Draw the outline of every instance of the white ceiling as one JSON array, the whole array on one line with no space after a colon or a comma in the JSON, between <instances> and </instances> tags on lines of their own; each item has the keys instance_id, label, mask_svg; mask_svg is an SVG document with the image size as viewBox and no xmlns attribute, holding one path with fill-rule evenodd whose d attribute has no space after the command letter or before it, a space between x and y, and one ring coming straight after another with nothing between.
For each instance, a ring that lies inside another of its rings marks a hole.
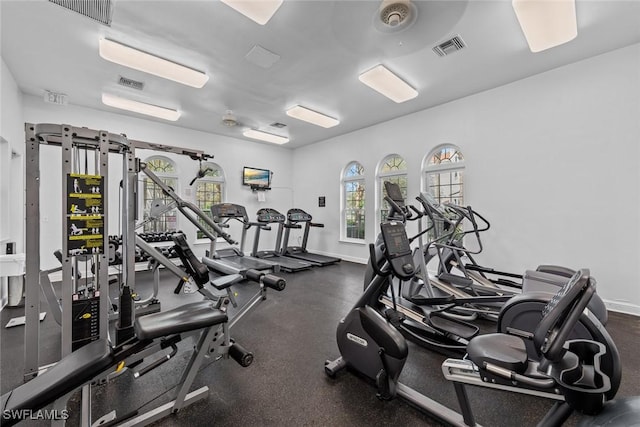
<instances>
[{"instance_id":1,"label":"white ceiling","mask_svg":"<svg viewBox=\"0 0 640 427\"><path fill-rule=\"evenodd\" d=\"M112 26L106 26L45 0L17 1L0 0L2 55L22 92L42 97L46 90L68 94L69 104L127 114L101 104L102 91L180 110L182 115L175 125L243 139L242 128L252 127L287 136L292 140L284 147L296 148L402 116L640 41L640 1L576 0L578 37L564 45L536 54L530 52L509 0L489 1L414 1L418 14L413 25L397 33L382 30L375 17L382 1L332 1L286 0L266 26L260 26L217 0L179 1L114 0ZM205 72L211 77L202 89L192 88L107 62L98 55L98 41L103 36ZM419 97L398 105L359 82L358 74L382 62L419 91ZM291 118L284 111L296 103L338 118L341 124L328 130ZM245 55L257 44L281 57L271 68L265 69L245 60ZM464 39L468 47L447 57L438 57L431 48L457 34ZM122 76L145 82L144 91L121 87L116 81ZM227 129L220 121L227 108L233 111L242 125ZM283 130L269 127L275 121L288 125Z\"/></svg>"}]
</instances>

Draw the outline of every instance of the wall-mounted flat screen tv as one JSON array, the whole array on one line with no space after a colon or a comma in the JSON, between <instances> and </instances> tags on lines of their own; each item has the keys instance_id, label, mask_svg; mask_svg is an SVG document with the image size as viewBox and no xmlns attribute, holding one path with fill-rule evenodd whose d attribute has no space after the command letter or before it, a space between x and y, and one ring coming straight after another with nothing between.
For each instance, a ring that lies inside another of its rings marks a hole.
<instances>
[{"instance_id":1,"label":"wall-mounted flat screen tv","mask_svg":"<svg viewBox=\"0 0 640 427\"><path fill-rule=\"evenodd\" d=\"M249 167L243 167L243 185L247 185L253 188L269 188L271 179L271 171L266 169L261 169Z\"/></svg>"}]
</instances>

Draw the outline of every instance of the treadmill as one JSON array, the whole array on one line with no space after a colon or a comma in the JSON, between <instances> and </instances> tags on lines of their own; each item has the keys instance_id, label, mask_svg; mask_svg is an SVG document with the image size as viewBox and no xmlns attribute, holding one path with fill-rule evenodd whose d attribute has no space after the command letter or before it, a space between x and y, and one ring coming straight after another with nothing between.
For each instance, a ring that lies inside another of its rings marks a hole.
<instances>
[{"instance_id":1,"label":"treadmill","mask_svg":"<svg viewBox=\"0 0 640 427\"><path fill-rule=\"evenodd\" d=\"M229 227L229 221L236 220L243 224L242 235L240 241L240 247L234 246L227 248L216 250L216 242L214 238L211 243L211 249L206 256L202 258L202 262L211 269L223 274L239 274L244 276L249 269L257 270L279 272L279 264L270 261L244 255L244 247L247 230L253 226L264 227L264 224L254 223L250 222L245 208L240 205L228 203L211 205L211 216L213 220L219 226L224 228Z\"/></svg>"},{"instance_id":2,"label":"treadmill","mask_svg":"<svg viewBox=\"0 0 640 427\"><path fill-rule=\"evenodd\" d=\"M256 258L265 259L275 262L280 265L281 270L289 272L295 272L312 268L313 264L299 259L293 258L280 254L280 243L282 239L283 230L285 227L286 216L274 209L270 208L263 208L257 211L257 222L265 227L258 227L255 232L253 248L251 255ZM277 232L275 250L268 250L258 251L261 230L265 230L270 229L269 224L277 224Z\"/></svg>"},{"instance_id":3,"label":"treadmill","mask_svg":"<svg viewBox=\"0 0 640 427\"><path fill-rule=\"evenodd\" d=\"M324 224L316 223L312 223L312 216L301 209L294 208L287 211L287 221L284 225L285 230L282 247L280 253L286 256L302 260L318 266L327 266L341 261L340 258L334 257L308 252L306 248L308 239L309 232L311 227L324 227ZM301 223L304 223L304 232L302 246L288 246L290 231L293 228L302 228Z\"/></svg>"}]
</instances>

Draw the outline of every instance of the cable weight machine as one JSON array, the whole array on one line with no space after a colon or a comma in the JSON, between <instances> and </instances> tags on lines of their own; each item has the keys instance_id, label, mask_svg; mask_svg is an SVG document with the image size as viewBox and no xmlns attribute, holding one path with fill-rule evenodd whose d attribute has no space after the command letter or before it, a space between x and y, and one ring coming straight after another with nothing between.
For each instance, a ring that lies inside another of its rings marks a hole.
<instances>
[{"instance_id":1,"label":"cable weight machine","mask_svg":"<svg viewBox=\"0 0 640 427\"><path fill-rule=\"evenodd\" d=\"M135 233L137 174L141 167L135 156L136 148L190 156L193 160L205 160L212 157L201 151L129 139L124 135L61 124L26 124L26 214L25 321L25 359L24 378L28 380L36 376L40 368L39 340L40 336L40 232L41 212L40 189L40 145L61 147L62 227L64 236L61 247L62 292L59 296L61 314L61 357L66 356L83 344L108 337L109 279L108 204L109 184L109 158L112 153L122 157L122 204L121 208L122 240L122 267L120 305L116 329L116 342L121 342L132 335L135 316L134 302L130 295L134 291L135 269L135 248L140 242ZM91 270L86 265L94 265Z\"/></svg>"}]
</instances>

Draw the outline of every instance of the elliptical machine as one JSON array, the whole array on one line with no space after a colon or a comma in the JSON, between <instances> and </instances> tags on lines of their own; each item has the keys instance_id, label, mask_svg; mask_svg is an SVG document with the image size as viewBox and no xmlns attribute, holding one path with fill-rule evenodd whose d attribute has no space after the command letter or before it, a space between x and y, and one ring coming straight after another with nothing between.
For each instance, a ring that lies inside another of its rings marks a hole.
<instances>
[{"instance_id":1,"label":"elliptical machine","mask_svg":"<svg viewBox=\"0 0 640 427\"><path fill-rule=\"evenodd\" d=\"M512 330L510 334L492 334L474 338L469 347L469 359L461 360L448 359L443 365L444 377L453 382L462 413L457 413L398 381L408 356L408 345L403 335L372 307L390 285L392 277L407 280L415 275L416 269L404 224L400 222L381 223L382 250L384 262L381 268L376 258L374 246L370 244L371 265L377 274L350 311L340 322L337 329L337 343L341 355L338 359L325 361L325 373L332 378L339 372L348 367L374 381L380 398L386 400L399 396L420 409L448 424L455 426L476 426L467 395L466 385L484 386L553 399L557 402L540 422L539 427L559 426L575 409L593 415L600 411L604 402L613 398L617 392L621 376L619 357L615 345L602 326L596 321L602 335L601 339L571 339L574 327L583 317L586 308L595 291L595 284L589 277L588 270L579 270L547 303L542 311L542 319L533 332ZM525 339L531 339L539 360L530 360Z\"/></svg>"},{"instance_id":2,"label":"elliptical machine","mask_svg":"<svg viewBox=\"0 0 640 427\"><path fill-rule=\"evenodd\" d=\"M479 333L479 328L472 322L476 317L460 317L461 313L484 313L490 303L494 305L488 318L497 321L497 332L515 330L532 333L542 318L542 311L556 291L569 280L572 274L561 275L558 267L553 271L558 283L546 287L530 284L526 292L514 295L511 291L500 295L477 295L464 289L451 286L447 293L427 271L427 263L433 241L423 245L422 236L431 230L436 222L434 214L429 212L420 199L424 212L411 205L405 205L398 185L385 181L386 199L391 208L389 216L402 222L413 220L421 221L424 215L430 217L431 226L424 230L419 222L419 233L410 238L409 242L418 240L419 244L413 253L413 260L416 270L410 279L397 278L396 283L402 289L395 298L393 284L386 287L371 306L392 322L406 338L422 346L450 356L466 354L467 343ZM601 327L606 319L606 308L596 293L590 300L587 311L581 316L570 335L571 339L586 339L602 342L605 338ZM381 235L376 242L372 259L378 259L377 264L370 263L365 274L365 288L377 274L375 268L382 266L385 243ZM526 345L530 357L537 358L537 350L529 340ZM458 221L449 225L450 233L443 236L446 240L459 226ZM471 230L463 233L478 234L475 225ZM468 213L470 223L475 223L473 213ZM417 294L418 289L425 291Z\"/></svg>"},{"instance_id":3,"label":"elliptical machine","mask_svg":"<svg viewBox=\"0 0 640 427\"><path fill-rule=\"evenodd\" d=\"M408 280L416 273L412 253L404 226L401 222L388 222L381 224L381 234L384 241L383 253L385 262L382 267L378 267L373 244L369 246L371 257L371 265L376 274L372 281L347 315L340 322L337 329L337 342L341 355L338 359L325 362L325 373L332 378L340 371L348 366L374 381L378 390L378 397L387 400L399 396L450 425L457 426L465 426L463 417L456 412L430 399L398 381L408 355L408 345L403 335L372 307L377 304L378 296L386 292L392 277Z\"/></svg>"}]
</instances>

